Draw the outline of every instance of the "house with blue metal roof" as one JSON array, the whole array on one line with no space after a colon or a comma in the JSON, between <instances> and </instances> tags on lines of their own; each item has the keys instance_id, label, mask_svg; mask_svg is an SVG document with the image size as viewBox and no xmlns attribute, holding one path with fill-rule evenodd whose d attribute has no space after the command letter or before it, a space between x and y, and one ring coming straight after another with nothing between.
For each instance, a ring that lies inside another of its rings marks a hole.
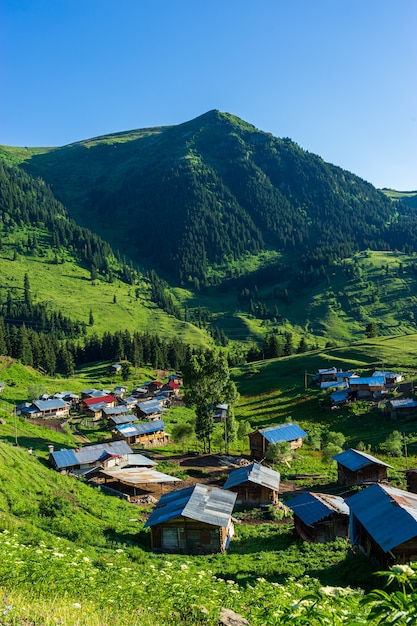
<instances>
[{"instance_id":1,"label":"house with blue metal roof","mask_svg":"<svg viewBox=\"0 0 417 626\"><path fill-rule=\"evenodd\" d=\"M257 459L262 459L264 458L269 444L275 444L284 441L288 442L291 450L301 447L303 443L303 438L308 435L297 425L293 423L284 423L286 424L277 425L257 430L249 434L251 455L252 456Z\"/></svg>"},{"instance_id":2,"label":"house with blue metal roof","mask_svg":"<svg viewBox=\"0 0 417 626\"><path fill-rule=\"evenodd\" d=\"M116 425L113 431L115 437L123 439L131 445L139 445L144 448L157 447L168 445L170 435L165 432L165 423L161 420L154 420L149 422L133 423L132 422Z\"/></svg>"},{"instance_id":3,"label":"house with blue metal roof","mask_svg":"<svg viewBox=\"0 0 417 626\"><path fill-rule=\"evenodd\" d=\"M356 398L360 399L371 398L376 396L384 392L386 393L385 380L384 376L372 376L368 377L353 377L349 378L349 388L352 394L354 394Z\"/></svg>"},{"instance_id":4,"label":"house with blue metal roof","mask_svg":"<svg viewBox=\"0 0 417 626\"><path fill-rule=\"evenodd\" d=\"M294 527L298 534L305 540L312 542L323 543L333 541L339 538L344 538L348 536L349 526L349 508L342 497L334 495L310 492L306 492L294 497L285 503L294 512Z\"/></svg>"},{"instance_id":5,"label":"house with blue metal roof","mask_svg":"<svg viewBox=\"0 0 417 626\"><path fill-rule=\"evenodd\" d=\"M33 418L52 419L52 418L56 419L60 418L64 419L69 416L70 404L59 398L51 398L53 399L41 400L36 400L20 411L22 415Z\"/></svg>"},{"instance_id":6,"label":"house with blue metal roof","mask_svg":"<svg viewBox=\"0 0 417 626\"><path fill-rule=\"evenodd\" d=\"M200 484L164 494L161 498L145 524L151 531L151 541L152 549L156 551L202 554L206 553L225 552L234 534L234 526L232 514L237 494L227 490Z\"/></svg>"},{"instance_id":7,"label":"house with blue metal roof","mask_svg":"<svg viewBox=\"0 0 417 626\"><path fill-rule=\"evenodd\" d=\"M366 483L387 481L387 468L393 467L370 454L354 449L350 449L331 457L337 462L338 474L338 483L347 486L360 485Z\"/></svg>"},{"instance_id":8,"label":"house with blue metal roof","mask_svg":"<svg viewBox=\"0 0 417 626\"><path fill-rule=\"evenodd\" d=\"M249 507L260 506L269 504L276 505L278 502L278 498L280 482L280 473L270 468L255 462L249 465L238 468L230 473L223 487L225 489L235 492L237 496L236 504Z\"/></svg>"},{"instance_id":9,"label":"house with blue metal roof","mask_svg":"<svg viewBox=\"0 0 417 626\"><path fill-rule=\"evenodd\" d=\"M126 460L133 452L129 445L124 441L113 441L104 443L90 445L75 449L62 449L58 451L51 451L50 456L50 462L53 468L59 471L64 472L82 473L86 471L90 468L99 466L106 467L110 467L119 464L121 460Z\"/></svg>"},{"instance_id":10,"label":"house with blue metal roof","mask_svg":"<svg viewBox=\"0 0 417 626\"><path fill-rule=\"evenodd\" d=\"M417 560L417 495L385 485L375 484L349 498L347 502L350 510L350 539L351 543L374 560L377 564L385 569L396 563L405 563Z\"/></svg>"}]
</instances>

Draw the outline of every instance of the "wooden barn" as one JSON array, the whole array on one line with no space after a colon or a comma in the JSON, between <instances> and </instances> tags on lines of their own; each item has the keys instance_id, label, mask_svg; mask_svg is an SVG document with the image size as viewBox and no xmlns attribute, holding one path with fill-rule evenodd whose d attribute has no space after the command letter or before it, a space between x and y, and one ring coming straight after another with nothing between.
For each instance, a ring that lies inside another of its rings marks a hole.
<instances>
[{"instance_id":1,"label":"wooden barn","mask_svg":"<svg viewBox=\"0 0 417 626\"><path fill-rule=\"evenodd\" d=\"M384 485L375 484L349 498L347 502L350 510L350 540L352 544L371 558L382 568L386 569L395 564L402 564L417 560L417 495Z\"/></svg>"},{"instance_id":2,"label":"wooden barn","mask_svg":"<svg viewBox=\"0 0 417 626\"><path fill-rule=\"evenodd\" d=\"M167 445L169 442L169 435L165 431L165 425L163 421L159 420L154 420L154 421L142 423L126 423L118 425L115 427L113 432L116 438L121 438L131 445L139 445L144 448L158 447Z\"/></svg>"},{"instance_id":3,"label":"wooden barn","mask_svg":"<svg viewBox=\"0 0 417 626\"><path fill-rule=\"evenodd\" d=\"M308 492L298 495L285 503L294 512L294 525L295 529L301 538L307 541L318 543L324 543L334 541L338 538L346 538L349 533L349 509L342 497L326 494Z\"/></svg>"},{"instance_id":4,"label":"wooden barn","mask_svg":"<svg viewBox=\"0 0 417 626\"><path fill-rule=\"evenodd\" d=\"M144 526L150 528L152 550L166 552L201 554L224 552L227 548L234 534L234 525L232 517L232 513L237 495L233 492L199 484L190 487L164 494Z\"/></svg>"},{"instance_id":5,"label":"wooden barn","mask_svg":"<svg viewBox=\"0 0 417 626\"><path fill-rule=\"evenodd\" d=\"M233 470L229 475L223 487L225 489L235 492L237 495L236 504L245 507L257 507L269 504L276 505L278 502L280 479L280 473L272 469L256 463Z\"/></svg>"},{"instance_id":6,"label":"wooden barn","mask_svg":"<svg viewBox=\"0 0 417 626\"><path fill-rule=\"evenodd\" d=\"M393 399L387 402L386 409L390 414L392 419L396 419L399 417L403 417L417 412L417 401L411 398L402 398L398 399Z\"/></svg>"},{"instance_id":7,"label":"wooden barn","mask_svg":"<svg viewBox=\"0 0 417 626\"><path fill-rule=\"evenodd\" d=\"M391 466L371 455L354 449L350 449L332 457L337 462L338 476L338 484L347 486L360 485L365 483L382 482L387 480L387 468L391 468Z\"/></svg>"},{"instance_id":8,"label":"wooden barn","mask_svg":"<svg viewBox=\"0 0 417 626\"><path fill-rule=\"evenodd\" d=\"M301 447L303 443L303 438L308 435L297 425L293 423L284 423L286 424L277 425L257 430L249 434L251 456L257 459L264 459L268 445L272 443L275 444L282 441L288 442L291 450Z\"/></svg>"},{"instance_id":9,"label":"wooden barn","mask_svg":"<svg viewBox=\"0 0 417 626\"><path fill-rule=\"evenodd\" d=\"M405 473L407 481L407 491L412 493L416 493L417 495L417 469L413 468L405 470Z\"/></svg>"}]
</instances>

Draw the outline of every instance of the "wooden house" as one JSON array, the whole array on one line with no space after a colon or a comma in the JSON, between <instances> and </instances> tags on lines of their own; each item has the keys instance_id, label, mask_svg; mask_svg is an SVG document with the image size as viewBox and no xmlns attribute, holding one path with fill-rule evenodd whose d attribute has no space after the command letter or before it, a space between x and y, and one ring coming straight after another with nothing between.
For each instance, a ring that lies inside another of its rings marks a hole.
<instances>
[{"instance_id":1,"label":"wooden house","mask_svg":"<svg viewBox=\"0 0 417 626\"><path fill-rule=\"evenodd\" d=\"M349 379L349 389L351 393L355 395L357 399L361 399L372 398L380 394L385 390L386 392L385 383L385 378L382 376L371 376L369 377L353 377Z\"/></svg>"},{"instance_id":2,"label":"wooden house","mask_svg":"<svg viewBox=\"0 0 417 626\"><path fill-rule=\"evenodd\" d=\"M407 482L407 491L413 493L417 494L417 469L408 469L404 471L406 476Z\"/></svg>"},{"instance_id":3,"label":"wooden house","mask_svg":"<svg viewBox=\"0 0 417 626\"><path fill-rule=\"evenodd\" d=\"M234 533L234 525L232 517L232 513L237 494L229 491L200 484L165 494L161 497L156 507L145 524L151 531L151 541L152 549L156 551L200 554L222 552L226 550Z\"/></svg>"},{"instance_id":4,"label":"wooden house","mask_svg":"<svg viewBox=\"0 0 417 626\"><path fill-rule=\"evenodd\" d=\"M390 413L392 419L398 419L396 418L414 414L417 410L417 401L411 398L401 398L399 399L393 399L388 401L386 406L386 410Z\"/></svg>"},{"instance_id":5,"label":"wooden house","mask_svg":"<svg viewBox=\"0 0 417 626\"><path fill-rule=\"evenodd\" d=\"M132 502L146 495L151 495L157 498L167 491L171 491L178 483L183 482L178 478L158 471L152 467L144 466L131 466L127 467L115 467L108 469L100 469L92 481L100 486L103 491L118 494L123 494L126 500Z\"/></svg>"},{"instance_id":6,"label":"wooden house","mask_svg":"<svg viewBox=\"0 0 417 626\"><path fill-rule=\"evenodd\" d=\"M391 487L385 485L375 484L347 499L347 503L350 510L350 540L352 544L371 558L382 568L386 570L394 564L402 564L417 560L417 495Z\"/></svg>"},{"instance_id":7,"label":"wooden house","mask_svg":"<svg viewBox=\"0 0 417 626\"><path fill-rule=\"evenodd\" d=\"M373 377L377 376L379 377L383 377L385 381L385 385L387 388L391 388L397 384L398 384L403 381L403 377L401 374L393 372L377 371L373 372Z\"/></svg>"},{"instance_id":8,"label":"wooden house","mask_svg":"<svg viewBox=\"0 0 417 626\"><path fill-rule=\"evenodd\" d=\"M105 394L107 395L102 395L82 398L80 402L80 411L85 412L91 411L91 407L95 405L102 405L102 407L110 408L115 406L116 400L114 396L110 394Z\"/></svg>"},{"instance_id":9,"label":"wooden house","mask_svg":"<svg viewBox=\"0 0 417 626\"><path fill-rule=\"evenodd\" d=\"M387 468L391 466L371 455L354 449L350 449L332 457L337 462L338 476L338 484L347 486L360 485L366 483L387 481Z\"/></svg>"},{"instance_id":10,"label":"wooden house","mask_svg":"<svg viewBox=\"0 0 417 626\"><path fill-rule=\"evenodd\" d=\"M177 396L179 395L180 387L179 383L173 380L169 380L169 382L168 382L163 385L162 384L161 391L165 392L171 396Z\"/></svg>"},{"instance_id":11,"label":"wooden house","mask_svg":"<svg viewBox=\"0 0 417 626\"><path fill-rule=\"evenodd\" d=\"M108 468L120 464L121 460L126 460L128 455L132 454L132 450L126 442L122 441L112 441L112 442L90 445L75 449L62 449L58 451L50 450L50 463L53 468L61 472L84 473L90 469L99 466Z\"/></svg>"},{"instance_id":12,"label":"wooden house","mask_svg":"<svg viewBox=\"0 0 417 626\"><path fill-rule=\"evenodd\" d=\"M122 368L121 364L117 363L113 363L109 368L109 372L112 374L116 374L120 373Z\"/></svg>"},{"instance_id":13,"label":"wooden house","mask_svg":"<svg viewBox=\"0 0 417 626\"><path fill-rule=\"evenodd\" d=\"M237 495L236 504L245 507L259 507L263 505L276 505L278 501L280 478L279 472L257 463L253 463L250 465L241 467L231 472L222 488L235 492Z\"/></svg>"},{"instance_id":14,"label":"wooden house","mask_svg":"<svg viewBox=\"0 0 417 626\"><path fill-rule=\"evenodd\" d=\"M153 394L160 390L163 385L163 383L159 381L152 381L150 382L145 384L149 394Z\"/></svg>"},{"instance_id":15,"label":"wooden house","mask_svg":"<svg viewBox=\"0 0 417 626\"><path fill-rule=\"evenodd\" d=\"M146 419L153 420L158 419L161 417L163 409L163 400L154 398L149 400L142 402L137 403L133 408L134 411L138 418L139 419Z\"/></svg>"},{"instance_id":16,"label":"wooden house","mask_svg":"<svg viewBox=\"0 0 417 626\"><path fill-rule=\"evenodd\" d=\"M317 374L316 372L315 380L319 383L321 383L327 381L332 381L336 379L337 368L335 367L330 367L328 368L324 368L318 369Z\"/></svg>"},{"instance_id":17,"label":"wooden house","mask_svg":"<svg viewBox=\"0 0 417 626\"><path fill-rule=\"evenodd\" d=\"M348 536L349 528L349 509L342 497L326 494L307 492L299 495L286 502L286 505L294 512L294 526L296 531L303 540L318 543L324 543L333 541L339 538L344 538Z\"/></svg>"},{"instance_id":18,"label":"wooden house","mask_svg":"<svg viewBox=\"0 0 417 626\"><path fill-rule=\"evenodd\" d=\"M113 431L115 436L124 440L131 445L139 445L144 448L158 447L167 445L169 442L169 435L165 431L165 423L161 420L154 420L150 422L140 423L130 423L117 425Z\"/></svg>"},{"instance_id":19,"label":"wooden house","mask_svg":"<svg viewBox=\"0 0 417 626\"><path fill-rule=\"evenodd\" d=\"M59 398L56 399L36 400L20 411L20 413L26 417L37 419L41 418L44 419L65 419L69 416L70 406L68 403Z\"/></svg>"},{"instance_id":20,"label":"wooden house","mask_svg":"<svg viewBox=\"0 0 417 626\"><path fill-rule=\"evenodd\" d=\"M264 458L269 444L284 441L288 442L291 450L301 447L303 443L303 438L308 435L297 425L293 423L287 423L285 424L277 425L257 430L249 434L251 455L256 459L262 459Z\"/></svg>"}]
</instances>

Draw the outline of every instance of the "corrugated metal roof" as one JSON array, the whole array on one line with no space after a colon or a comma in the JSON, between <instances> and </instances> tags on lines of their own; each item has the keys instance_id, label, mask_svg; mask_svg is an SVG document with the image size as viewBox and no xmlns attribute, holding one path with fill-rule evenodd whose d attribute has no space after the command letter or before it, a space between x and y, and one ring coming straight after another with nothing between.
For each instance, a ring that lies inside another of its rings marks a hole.
<instances>
[{"instance_id":1,"label":"corrugated metal roof","mask_svg":"<svg viewBox=\"0 0 417 626\"><path fill-rule=\"evenodd\" d=\"M290 441L298 439L308 435L297 425L293 423L284 424L268 427L269 428L259 429L259 431L265 438L269 443L276 443L280 441Z\"/></svg>"},{"instance_id":2,"label":"corrugated metal roof","mask_svg":"<svg viewBox=\"0 0 417 626\"><path fill-rule=\"evenodd\" d=\"M391 399L390 404L392 408L416 408L417 406L417 401L410 398L404 398L402 399L392 400Z\"/></svg>"},{"instance_id":3,"label":"corrugated metal roof","mask_svg":"<svg viewBox=\"0 0 417 626\"><path fill-rule=\"evenodd\" d=\"M336 378L349 378L354 377L356 376L355 372L349 371L340 371L336 372Z\"/></svg>"},{"instance_id":4,"label":"corrugated metal roof","mask_svg":"<svg viewBox=\"0 0 417 626\"><path fill-rule=\"evenodd\" d=\"M349 381L350 385L366 385L374 387L377 386L385 386L385 379L382 375L381 377L377 376L372 376L370 377L352 377Z\"/></svg>"},{"instance_id":5,"label":"corrugated metal roof","mask_svg":"<svg viewBox=\"0 0 417 626\"><path fill-rule=\"evenodd\" d=\"M346 468L352 471L356 471L361 469L371 464L375 464L391 468L392 466L371 455L364 452L353 449L350 449L331 457L335 460L341 465Z\"/></svg>"},{"instance_id":6,"label":"corrugated metal roof","mask_svg":"<svg viewBox=\"0 0 417 626\"><path fill-rule=\"evenodd\" d=\"M55 451L50 454L52 456L58 469L69 467L80 464L86 464L98 461L103 455L107 453L118 456L125 456L134 452L125 441L113 441L104 443L85 446L83 448L75 449L63 449L59 451Z\"/></svg>"},{"instance_id":7,"label":"corrugated metal roof","mask_svg":"<svg viewBox=\"0 0 417 626\"><path fill-rule=\"evenodd\" d=\"M280 483L280 473L276 471L257 463L253 463L253 464L239 468L231 472L226 481L222 489L229 489L238 485L248 482L261 485L274 490L278 491Z\"/></svg>"},{"instance_id":8,"label":"corrugated metal roof","mask_svg":"<svg viewBox=\"0 0 417 626\"><path fill-rule=\"evenodd\" d=\"M285 503L306 525L311 525L323 519L336 512L349 515L349 508L342 497L326 494L307 492L293 498Z\"/></svg>"},{"instance_id":9,"label":"corrugated metal roof","mask_svg":"<svg viewBox=\"0 0 417 626\"><path fill-rule=\"evenodd\" d=\"M100 474L108 478L112 478L129 485L136 486L147 483L155 483L178 482L182 479L177 478L177 477L165 474L154 469L148 468L129 467L127 468L117 468L106 470L101 470Z\"/></svg>"},{"instance_id":10,"label":"corrugated metal roof","mask_svg":"<svg viewBox=\"0 0 417 626\"><path fill-rule=\"evenodd\" d=\"M137 418L134 414L130 413L125 414L127 415L117 415L111 416L111 421L116 425L120 425L130 423L133 421L137 420Z\"/></svg>"},{"instance_id":11,"label":"corrugated metal roof","mask_svg":"<svg viewBox=\"0 0 417 626\"><path fill-rule=\"evenodd\" d=\"M164 422L161 420L154 420L154 421L142 423L135 424L131 423L126 424L122 424L115 427L118 432L125 436L132 436L140 434L145 434L155 432L159 430L164 430L165 426Z\"/></svg>"},{"instance_id":12,"label":"corrugated metal roof","mask_svg":"<svg viewBox=\"0 0 417 626\"><path fill-rule=\"evenodd\" d=\"M103 413L107 416L122 415L128 413L130 409L128 407L118 405L120 406L112 407L106 407L103 411Z\"/></svg>"},{"instance_id":13,"label":"corrugated metal roof","mask_svg":"<svg viewBox=\"0 0 417 626\"><path fill-rule=\"evenodd\" d=\"M142 412L146 414L151 414L157 412L162 412L162 404L161 400L157 399L153 399L148 401L142 402L137 404L137 408Z\"/></svg>"},{"instance_id":14,"label":"corrugated metal roof","mask_svg":"<svg viewBox=\"0 0 417 626\"><path fill-rule=\"evenodd\" d=\"M330 394L330 397L333 402L337 404L338 403L346 401L348 399L349 395L348 391L344 390L340 390L342 391L336 391Z\"/></svg>"},{"instance_id":15,"label":"corrugated metal roof","mask_svg":"<svg viewBox=\"0 0 417 626\"><path fill-rule=\"evenodd\" d=\"M67 408L68 404L58 397L57 399L43 400L37 400L33 402L33 405L41 411L55 410L62 408Z\"/></svg>"},{"instance_id":16,"label":"corrugated metal roof","mask_svg":"<svg viewBox=\"0 0 417 626\"><path fill-rule=\"evenodd\" d=\"M88 406L95 404L101 403L102 402L107 404L110 403L115 402L115 397L109 394L108 395L92 396L94 397L87 398L83 400L83 403Z\"/></svg>"},{"instance_id":17,"label":"corrugated metal roof","mask_svg":"<svg viewBox=\"0 0 417 626\"><path fill-rule=\"evenodd\" d=\"M157 462L150 459L144 455L136 453L127 455L126 464L133 467L148 466L148 467L157 465Z\"/></svg>"},{"instance_id":18,"label":"corrugated metal roof","mask_svg":"<svg viewBox=\"0 0 417 626\"><path fill-rule=\"evenodd\" d=\"M324 368L318 369L318 374L321 375L331 374L335 374L337 371L336 367L331 367L329 368Z\"/></svg>"},{"instance_id":19,"label":"corrugated metal roof","mask_svg":"<svg viewBox=\"0 0 417 626\"><path fill-rule=\"evenodd\" d=\"M384 551L386 552L417 536L417 494L411 493L379 484L375 484L349 498L347 502L352 516L357 519Z\"/></svg>"},{"instance_id":20,"label":"corrugated metal roof","mask_svg":"<svg viewBox=\"0 0 417 626\"><path fill-rule=\"evenodd\" d=\"M230 520L237 494L226 490L199 484L194 485L194 486L169 493L162 496L157 505L144 526L153 526L180 517L184 517L198 521L204 522L215 526L226 527Z\"/></svg>"},{"instance_id":21,"label":"corrugated metal roof","mask_svg":"<svg viewBox=\"0 0 417 626\"><path fill-rule=\"evenodd\" d=\"M337 381L325 381L320 383L320 387L321 389L340 388L347 388L349 384L345 381L335 380Z\"/></svg>"}]
</instances>

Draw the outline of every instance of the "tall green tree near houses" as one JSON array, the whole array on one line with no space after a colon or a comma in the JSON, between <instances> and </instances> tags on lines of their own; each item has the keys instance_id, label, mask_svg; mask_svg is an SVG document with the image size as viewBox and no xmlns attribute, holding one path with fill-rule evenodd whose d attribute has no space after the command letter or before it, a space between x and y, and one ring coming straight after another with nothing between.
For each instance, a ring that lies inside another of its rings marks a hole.
<instances>
[{"instance_id":1,"label":"tall green tree near houses","mask_svg":"<svg viewBox=\"0 0 417 626\"><path fill-rule=\"evenodd\" d=\"M214 426L214 407L220 403L227 403L229 407L225 425L225 440L229 437L233 439L236 435L233 407L237 402L239 397L235 384L230 379L230 373L226 356L219 349L193 355L183 370L184 385L186 389L184 399L186 406L194 408L196 413L195 431L198 439L203 443L204 451L211 452L211 443Z\"/></svg>"}]
</instances>

